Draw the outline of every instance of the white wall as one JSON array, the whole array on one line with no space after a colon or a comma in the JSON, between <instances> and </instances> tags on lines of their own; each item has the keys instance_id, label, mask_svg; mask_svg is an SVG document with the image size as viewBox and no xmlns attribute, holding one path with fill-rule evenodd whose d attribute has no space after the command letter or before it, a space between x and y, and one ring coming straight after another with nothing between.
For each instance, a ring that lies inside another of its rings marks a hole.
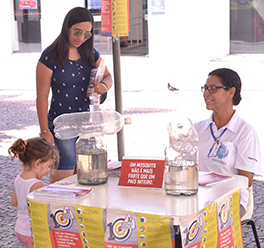
<instances>
[{"instance_id":1,"label":"white wall","mask_svg":"<svg viewBox=\"0 0 264 248\"><path fill-rule=\"evenodd\" d=\"M151 8L152 0L148 0L148 6L149 12L148 16L149 48L149 57L153 59L158 59L157 64L162 64L167 66L167 59L173 59L175 63L186 63L192 61L206 61L212 58L222 57L229 53L229 0L209 0L199 1L195 0L183 1L179 1L165 0L165 15L152 15ZM84 0L64 0L62 1L46 0L41 2L41 28L42 50L52 43L59 34L61 29L62 23L67 12L72 8L78 6L84 6ZM12 4L13 0L4 0L0 8L11 11L1 11L0 20L7 25L2 25L2 32L5 33L5 39L3 44L0 48L0 55L8 54L12 54L12 42L14 48L16 45L16 38L11 33L16 33L13 17L10 13L13 13ZM142 15L142 5L141 0L131 0L138 3L133 6L138 6Z\"/></svg>"},{"instance_id":2,"label":"white wall","mask_svg":"<svg viewBox=\"0 0 264 248\"><path fill-rule=\"evenodd\" d=\"M168 82L182 89L195 89L197 80L203 80L208 71L206 64L213 58L222 57L229 53L229 0L209 0L199 1L195 0L181 1L177 1L165 0L165 15L152 15L152 0L148 0L149 18L149 56L153 63L154 71L160 71L160 82Z\"/></svg>"},{"instance_id":3,"label":"white wall","mask_svg":"<svg viewBox=\"0 0 264 248\"><path fill-rule=\"evenodd\" d=\"M149 35L150 57L156 57L154 56L164 53L160 50L164 49L178 60L185 60L185 58L198 59L193 57L201 56L201 59L210 59L214 57L223 56L229 53L229 0L209 0L199 1L195 0L181 1L175 1L165 0L165 15L153 15L151 11L151 4L152 0L148 0L149 16Z\"/></svg>"},{"instance_id":4,"label":"white wall","mask_svg":"<svg viewBox=\"0 0 264 248\"><path fill-rule=\"evenodd\" d=\"M49 0L44 0L46 1L41 1L41 32L42 46L42 50L43 50L53 42L57 37L60 33L64 19L69 10L75 7L84 7L84 0L65 0L61 1Z\"/></svg>"},{"instance_id":5,"label":"white wall","mask_svg":"<svg viewBox=\"0 0 264 248\"><path fill-rule=\"evenodd\" d=\"M205 36L207 40L205 48L207 47L209 51L208 55L209 59L216 58L220 58L230 53L230 0L215 0L213 1L207 0L205 9L210 10L203 13L204 15L206 26L205 32Z\"/></svg>"},{"instance_id":6,"label":"white wall","mask_svg":"<svg viewBox=\"0 0 264 248\"><path fill-rule=\"evenodd\" d=\"M11 28L12 38L11 36L12 40L12 51L10 52L14 51L18 51L19 49L18 33L17 20L16 21L13 15L12 16L10 21L11 23ZM11 9L13 14L14 14L14 1L11 1L10 4Z\"/></svg>"},{"instance_id":7,"label":"white wall","mask_svg":"<svg viewBox=\"0 0 264 248\"><path fill-rule=\"evenodd\" d=\"M2 24L1 27L1 33L0 52L0 57L4 56L9 55L12 53L12 20L14 20L14 16L12 14L13 12L11 2L6 0L5 1L1 1L1 8L0 23Z\"/></svg>"}]
</instances>

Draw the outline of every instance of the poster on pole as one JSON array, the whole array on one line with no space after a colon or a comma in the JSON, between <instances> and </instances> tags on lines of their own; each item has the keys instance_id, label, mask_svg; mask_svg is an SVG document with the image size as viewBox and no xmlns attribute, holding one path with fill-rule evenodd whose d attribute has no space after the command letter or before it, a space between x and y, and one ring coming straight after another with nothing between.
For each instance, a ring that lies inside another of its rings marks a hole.
<instances>
[{"instance_id":1,"label":"poster on pole","mask_svg":"<svg viewBox=\"0 0 264 248\"><path fill-rule=\"evenodd\" d=\"M112 36L112 32L111 17L111 0L102 0L101 3L101 35L104 36Z\"/></svg>"},{"instance_id":2,"label":"poster on pole","mask_svg":"<svg viewBox=\"0 0 264 248\"><path fill-rule=\"evenodd\" d=\"M102 0L101 3L101 35L106 36L114 36L119 37L124 36L128 36L129 32L130 32L129 17L129 0Z\"/></svg>"}]
</instances>

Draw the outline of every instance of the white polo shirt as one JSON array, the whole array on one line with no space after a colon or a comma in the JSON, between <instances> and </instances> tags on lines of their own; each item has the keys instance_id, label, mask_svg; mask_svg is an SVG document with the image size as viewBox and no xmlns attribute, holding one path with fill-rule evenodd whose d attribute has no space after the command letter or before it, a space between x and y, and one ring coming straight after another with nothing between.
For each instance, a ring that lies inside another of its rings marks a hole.
<instances>
[{"instance_id":1,"label":"white polo shirt","mask_svg":"<svg viewBox=\"0 0 264 248\"><path fill-rule=\"evenodd\" d=\"M242 170L251 172L257 175L261 175L261 154L258 136L252 126L243 120L235 110L235 112L231 119L227 125L218 130L212 119L213 113L209 119L194 124L196 130L199 136L199 140L197 145L199 150L199 170L204 171L211 171L224 174L238 174L238 170ZM247 210L248 196L248 191L242 193L240 204ZM218 137L219 144L217 144L213 136Z\"/></svg>"}]
</instances>

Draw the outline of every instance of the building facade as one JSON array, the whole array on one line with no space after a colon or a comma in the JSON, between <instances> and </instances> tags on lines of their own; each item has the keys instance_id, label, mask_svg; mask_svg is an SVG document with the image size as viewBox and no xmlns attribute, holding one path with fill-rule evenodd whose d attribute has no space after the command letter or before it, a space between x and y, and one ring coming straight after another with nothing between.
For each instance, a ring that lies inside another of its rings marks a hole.
<instances>
[{"instance_id":1,"label":"building facade","mask_svg":"<svg viewBox=\"0 0 264 248\"><path fill-rule=\"evenodd\" d=\"M177 60L205 60L222 57L231 54L244 53L249 54L264 53L264 0L208 0L198 1L194 0L184 1L156 0L129 0L130 16L130 26L131 32L127 40L120 39L126 47L132 48L143 46L141 55L147 55L151 58L162 60L169 56ZM16 0L4 0L1 7L6 10L0 17L5 35L5 45L0 47L0 56L9 55L16 52L40 52L48 46L58 35L65 15L72 7L79 6L87 7L93 12L97 27L95 41L102 53L111 54L111 37L100 37L100 0L34 0L30 1ZM33 5L26 5L29 1Z\"/></svg>"}]
</instances>

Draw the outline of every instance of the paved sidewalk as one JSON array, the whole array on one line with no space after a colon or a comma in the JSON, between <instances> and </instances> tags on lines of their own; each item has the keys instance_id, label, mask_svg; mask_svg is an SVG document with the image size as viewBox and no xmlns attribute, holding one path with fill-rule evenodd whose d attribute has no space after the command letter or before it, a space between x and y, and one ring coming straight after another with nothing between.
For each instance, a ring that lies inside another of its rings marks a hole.
<instances>
[{"instance_id":1,"label":"paved sidewalk","mask_svg":"<svg viewBox=\"0 0 264 248\"><path fill-rule=\"evenodd\" d=\"M189 89L182 83L176 83L182 80L174 73L170 82L168 78L155 77L151 71L152 62L146 58L124 57L121 64L123 88L123 105L124 115L132 117L132 124L124 127L125 145L125 154L133 156L164 156L164 149L168 143L167 124L175 115L184 114L194 122L207 118L210 114L205 108L200 87L206 79L197 78L195 86ZM22 247L17 240L14 231L16 216L16 209L10 204L14 179L21 169L19 165L8 157L7 150L14 140L20 137L26 139L31 137L38 136L39 129L35 105L35 77L33 72L35 68L35 60L39 55L33 54L27 66L22 64L17 73L13 72L11 81L0 85L0 107L1 111L0 124L0 168L1 172L0 183L1 188L0 197L0 248L12 247L17 248ZM245 78L245 89L242 93L243 99L237 109L242 116L253 125L258 132L262 148L264 148L264 129L263 120L255 112L264 105L263 89L257 87L253 84L250 88L250 76L245 72L246 68L253 68L255 78L262 78L262 62L254 67L255 60L248 62L240 62L233 64L229 61L213 62L203 69L205 78L209 70L219 67L239 68ZM264 183L260 177L253 180L255 207L253 218L256 222L258 232L262 246L264 247ZM109 159L117 160L116 135L107 137L108 153ZM243 226L244 239L246 248L255 247L251 230ZM101 108L115 109L114 92L113 87L109 93L108 98ZM6 68L18 68L16 62L11 57L6 59ZM181 90L173 93L167 89L167 81ZM110 70L112 72L111 58L107 57ZM46 176L44 180L47 184L50 178ZM22 61L22 57L17 56L18 60ZM134 74L136 65L138 71Z\"/></svg>"}]
</instances>

